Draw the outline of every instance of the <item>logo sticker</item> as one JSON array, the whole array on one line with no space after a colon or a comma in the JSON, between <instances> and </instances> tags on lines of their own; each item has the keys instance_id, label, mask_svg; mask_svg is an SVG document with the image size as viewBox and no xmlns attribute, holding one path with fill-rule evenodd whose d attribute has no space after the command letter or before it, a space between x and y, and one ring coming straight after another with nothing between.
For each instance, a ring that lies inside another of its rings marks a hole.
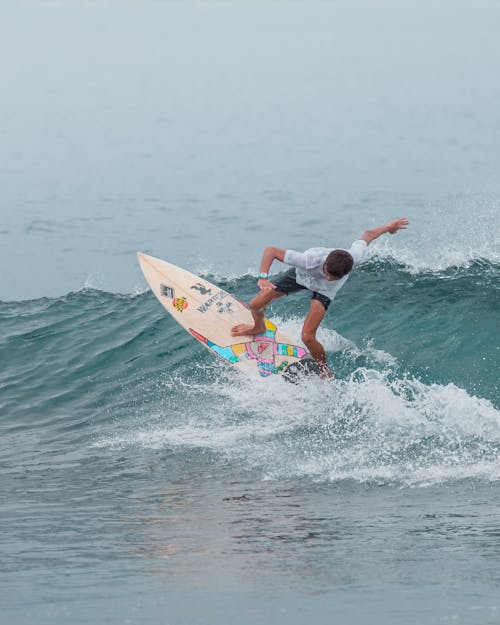
<instances>
[{"instance_id":1,"label":"logo sticker","mask_svg":"<svg viewBox=\"0 0 500 625\"><path fill-rule=\"evenodd\" d=\"M201 295L204 295L211 294L212 289L210 288L205 287L204 285L199 282L190 287L191 289L199 291Z\"/></svg>"},{"instance_id":2,"label":"logo sticker","mask_svg":"<svg viewBox=\"0 0 500 625\"><path fill-rule=\"evenodd\" d=\"M173 299L172 304L177 311L182 312L189 306L188 302L186 298L182 296L182 297L177 298Z\"/></svg>"},{"instance_id":3,"label":"logo sticker","mask_svg":"<svg viewBox=\"0 0 500 625\"><path fill-rule=\"evenodd\" d=\"M162 296L167 298L172 299L175 297L175 292L173 288L168 286L164 284L160 284L160 291Z\"/></svg>"},{"instance_id":4,"label":"logo sticker","mask_svg":"<svg viewBox=\"0 0 500 625\"><path fill-rule=\"evenodd\" d=\"M232 314L234 313L232 302L228 301L230 302L218 302L216 306L217 311L220 315L221 314L227 313Z\"/></svg>"},{"instance_id":5,"label":"logo sticker","mask_svg":"<svg viewBox=\"0 0 500 625\"><path fill-rule=\"evenodd\" d=\"M216 303L225 298L229 296L227 293L221 290L219 290L196 309L201 313L204 313L212 306Z\"/></svg>"}]
</instances>

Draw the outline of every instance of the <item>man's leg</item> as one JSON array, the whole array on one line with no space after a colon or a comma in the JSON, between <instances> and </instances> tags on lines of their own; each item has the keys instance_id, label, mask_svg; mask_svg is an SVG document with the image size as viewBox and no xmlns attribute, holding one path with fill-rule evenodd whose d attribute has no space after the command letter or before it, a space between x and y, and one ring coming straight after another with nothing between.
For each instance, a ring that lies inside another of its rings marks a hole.
<instances>
[{"instance_id":1,"label":"man's leg","mask_svg":"<svg viewBox=\"0 0 500 625\"><path fill-rule=\"evenodd\" d=\"M320 367L322 377L334 377L328 366L325 352L323 346L316 340L316 332L326 312L324 305L318 299L312 299L309 312L304 322L302 333L302 340Z\"/></svg>"},{"instance_id":2,"label":"man's leg","mask_svg":"<svg viewBox=\"0 0 500 625\"><path fill-rule=\"evenodd\" d=\"M258 293L256 297L249 302L249 308L254 320L254 324L240 324L233 327L231 331L232 336L244 336L261 334L265 332L265 307L272 301L284 295L286 293L274 290L263 290Z\"/></svg>"}]
</instances>

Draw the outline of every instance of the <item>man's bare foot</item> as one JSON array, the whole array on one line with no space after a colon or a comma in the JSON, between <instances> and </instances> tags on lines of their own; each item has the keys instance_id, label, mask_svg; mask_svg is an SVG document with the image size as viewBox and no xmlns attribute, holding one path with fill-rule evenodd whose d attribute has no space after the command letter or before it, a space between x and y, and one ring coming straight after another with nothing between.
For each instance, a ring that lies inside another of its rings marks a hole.
<instances>
[{"instance_id":1,"label":"man's bare foot","mask_svg":"<svg viewBox=\"0 0 500 625\"><path fill-rule=\"evenodd\" d=\"M259 328L254 325L250 324L240 324L233 327L231 331L231 336L254 336L265 332L265 328Z\"/></svg>"}]
</instances>

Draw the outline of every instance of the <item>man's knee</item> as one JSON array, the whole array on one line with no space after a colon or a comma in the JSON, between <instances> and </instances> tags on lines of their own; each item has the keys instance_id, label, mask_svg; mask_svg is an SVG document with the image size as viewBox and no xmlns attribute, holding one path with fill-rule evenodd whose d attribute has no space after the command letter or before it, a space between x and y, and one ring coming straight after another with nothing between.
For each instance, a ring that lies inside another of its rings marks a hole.
<instances>
[{"instance_id":1,"label":"man's knee","mask_svg":"<svg viewBox=\"0 0 500 625\"><path fill-rule=\"evenodd\" d=\"M259 293L255 298L254 298L250 301L248 305L250 310L252 313L259 312L263 311L266 305Z\"/></svg>"},{"instance_id":2,"label":"man's knee","mask_svg":"<svg viewBox=\"0 0 500 625\"><path fill-rule=\"evenodd\" d=\"M308 330L303 329L302 331L301 338L303 343L308 347L316 342L316 333Z\"/></svg>"}]
</instances>

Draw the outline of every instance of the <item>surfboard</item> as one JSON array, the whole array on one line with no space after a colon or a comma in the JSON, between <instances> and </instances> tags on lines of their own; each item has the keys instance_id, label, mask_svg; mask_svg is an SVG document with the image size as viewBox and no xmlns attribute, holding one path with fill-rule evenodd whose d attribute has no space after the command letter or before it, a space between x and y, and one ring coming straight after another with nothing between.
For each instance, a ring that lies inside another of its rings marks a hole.
<instances>
[{"instance_id":1,"label":"surfboard","mask_svg":"<svg viewBox=\"0 0 500 625\"><path fill-rule=\"evenodd\" d=\"M295 382L296 371L309 371L312 363L316 364L308 352L285 334L270 320L265 320L266 330L264 334L235 337L231 336L231 328L235 325L243 323L253 323L252 315L244 304L219 287L200 277L166 261L138 252L138 260L146 281L156 297L172 318L206 348L240 371L255 376L267 377L285 374L285 378L291 376ZM287 375L287 367L291 367Z\"/></svg>"}]
</instances>

